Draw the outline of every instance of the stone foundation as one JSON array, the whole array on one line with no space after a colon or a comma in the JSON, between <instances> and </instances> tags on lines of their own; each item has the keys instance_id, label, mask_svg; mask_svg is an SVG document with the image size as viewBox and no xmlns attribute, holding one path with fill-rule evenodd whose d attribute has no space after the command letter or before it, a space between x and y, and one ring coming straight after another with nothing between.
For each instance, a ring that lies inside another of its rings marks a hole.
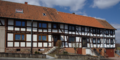
<instances>
[{"instance_id":1,"label":"stone foundation","mask_svg":"<svg viewBox=\"0 0 120 60\"><path fill-rule=\"evenodd\" d=\"M30 54L31 50L31 48L6 48L6 53L23 53ZM36 51L40 53L44 53L51 49L52 48L33 48L32 51L33 49L33 53L34 55ZM38 49L44 49L44 51L38 51ZM20 51L15 50L17 49L20 49Z\"/></svg>"}]
</instances>

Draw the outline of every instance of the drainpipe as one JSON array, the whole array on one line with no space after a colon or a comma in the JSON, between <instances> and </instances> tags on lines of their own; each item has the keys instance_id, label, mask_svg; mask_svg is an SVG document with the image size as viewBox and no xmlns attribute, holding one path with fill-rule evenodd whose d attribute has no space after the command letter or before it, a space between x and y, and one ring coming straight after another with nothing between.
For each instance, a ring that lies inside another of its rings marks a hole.
<instances>
[{"instance_id":1,"label":"drainpipe","mask_svg":"<svg viewBox=\"0 0 120 60\"><path fill-rule=\"evenodd\" d=\"M33 42L33 19L31 22L31 54L32 54Z\"/></svg>"}]
</instances>

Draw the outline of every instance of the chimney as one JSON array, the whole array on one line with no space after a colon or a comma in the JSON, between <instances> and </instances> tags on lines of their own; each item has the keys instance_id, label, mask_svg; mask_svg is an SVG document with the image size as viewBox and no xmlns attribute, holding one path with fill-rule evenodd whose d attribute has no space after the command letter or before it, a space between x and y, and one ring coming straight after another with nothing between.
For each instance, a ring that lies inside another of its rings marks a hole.
<instances>
[{"instance_id":1,"label":"chimney","mask_svg":"<svg viewBox=\"0 0 120 60\"><path fill-rule=\"evenodd\" d=\"M71 14L76 14L74 12Z\"/></svg>"},{"instance_id":2,"label":"chimney","mask_svg":"<svg viewBox=\"0 0 120 60\"><path fill-rule=\"evenodd\" d=\"M28 2L25 2L25 4L28 4Z\"/></svg>"}]
</instances>

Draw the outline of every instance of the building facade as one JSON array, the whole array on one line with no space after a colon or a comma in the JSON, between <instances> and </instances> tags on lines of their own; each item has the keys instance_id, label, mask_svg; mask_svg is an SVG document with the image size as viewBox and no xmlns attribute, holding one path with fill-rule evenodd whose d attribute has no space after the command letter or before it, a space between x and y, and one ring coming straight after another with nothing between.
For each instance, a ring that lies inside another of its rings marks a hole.
<instances>
[{"instance_id":1,"label":"building facade","mask_svg":"<svg viewBox=\"0 0 120 60\"><path fill-rule=\"evenodd\" d=\"M61 40L62 42L62 47L66 49L67 52L73 53L72 49L76 46L72 45L72 42L75 42L78 48L78 54L91 54L91 49L99 51L102 51L101 54L103 57L105 54L105 52L108 56L112 57L114 56L115 42L115 31L116 29L110 25L107 21L93 18L91 17L84 16L73 14L61 12L58 12L56 9L38 6L28 5L27 3L25 4L14 3L5 1L0 1L0 23L0 45L0 52L15 53L30 53L32 48L32 53L34 53L36 51L43 53L47 52L48 51L53 48L56 44L57 40Z\"/></svg>"}]
</instances>

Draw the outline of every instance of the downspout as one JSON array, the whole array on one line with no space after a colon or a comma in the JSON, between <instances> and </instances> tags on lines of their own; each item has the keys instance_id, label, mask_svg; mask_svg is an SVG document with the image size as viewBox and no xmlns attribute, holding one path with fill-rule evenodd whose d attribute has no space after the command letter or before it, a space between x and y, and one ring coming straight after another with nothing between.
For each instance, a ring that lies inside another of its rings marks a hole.
<instances>
[{"instance_id":1,"label":"downspout","mask_svg":"<svg viewBox=\"0 0 120 60\"><path fill-rule=\"evenodd\" d=\"M33 19L31 22L31 54L32 54L33 42Z\"/></svg>"}]
</instances>

